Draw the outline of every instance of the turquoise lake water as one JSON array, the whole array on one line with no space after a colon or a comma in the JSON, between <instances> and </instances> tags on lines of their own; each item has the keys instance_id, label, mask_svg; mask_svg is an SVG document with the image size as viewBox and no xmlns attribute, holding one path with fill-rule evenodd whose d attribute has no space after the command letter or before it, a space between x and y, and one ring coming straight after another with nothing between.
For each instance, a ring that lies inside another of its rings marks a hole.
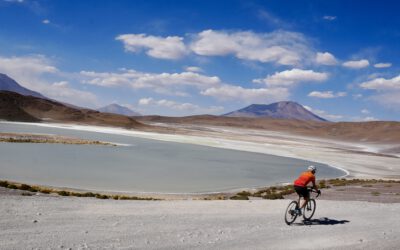
<instances>
[{"instance_id":1,"label":"turquoise lake water","mask_svg":"<svg viewBox=\"0 0 400 250\"><path fill-rule=\"evenodd\" d=\"M265 186L288 182L292 182L308 165L312 164L318 167L317 178L334 178L342 176L346 173L326 165L308 161L285 157L187 144L161 141L121 135L43 127L32 125L0 122L0 132L11 132L53 134L125 144L130 146L69 145L57 144L7 143L0 143L0 180L11 180L25 183L103 191L138 192L169 193L197 193L226 191L240 188Z\"/></svg>"}]
</instances>

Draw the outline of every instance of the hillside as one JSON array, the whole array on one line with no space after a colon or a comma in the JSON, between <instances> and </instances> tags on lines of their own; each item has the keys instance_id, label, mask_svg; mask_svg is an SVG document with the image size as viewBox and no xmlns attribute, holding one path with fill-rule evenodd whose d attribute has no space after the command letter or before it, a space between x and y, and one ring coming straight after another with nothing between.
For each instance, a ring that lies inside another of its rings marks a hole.
<instances>
[{"instance_id":1,"label":"hillside","mask_svg":"<svg viewBox=\"0 0 400 250\"><path fill-rule=\"evenodd\" d=\"M98 109L97 110L101 112L117 114L128 116L140 116L141 114L130 109L124 106L119 105L114 103Z\"/></svg>"},{"instance_id":2,"label":"hillside","mask_svg":"<svg viewBox=\"0 0 400 250\"><path fill-rule=\"evenodd\" d=\"M206 125L254 129L258 129L281 132L288 132L293 134L300 135L349 141L371 142L400 143L400 122L388 121L354 122L326 122L306 121L282 119L260 118L236 117L224 117L208 115L203 115L199 116L177 117L148 116L134 117L139 121L146 123L157 123L182 124L186 126L202 126Z\"/></svg>"},{"instance_id":3,"label":"hillside","mask_svg":"<svg viewBox=\"0 0 400 250\"><path fill-rule=\"evenodd\" d=\"M15 121L24 121L35 122L43 120L55 122L67 122L107 126L116 126L128 128L131 128L146 127L134 119L126 116L100 112L88 109L84 109L74 108L55 101L29 96L25 96L14 92L4 91L0 91L0 119Z\"/></svg>"},{"instance_id":4,"label":"hillside","mask_svg":"<svg viewBox=\"0 0 400 250\"><path fill-rule=\"evenodd\" d=\"M281 102L273 103L268 105L262 104L253 104L244 108L228 113L222 116L233 117L253 117L266 118L289 119L309 121L327 121L306 109L301 105L296 102L286 101Z\"/></svg>"}]
</instances>

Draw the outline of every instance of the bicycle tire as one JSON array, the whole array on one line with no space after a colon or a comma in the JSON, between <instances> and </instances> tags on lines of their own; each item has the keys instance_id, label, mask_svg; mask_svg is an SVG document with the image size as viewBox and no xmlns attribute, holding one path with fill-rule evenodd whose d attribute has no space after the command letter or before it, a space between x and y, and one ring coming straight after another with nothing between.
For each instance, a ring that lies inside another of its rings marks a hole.
<instances>
[{"instance_id":1,"label":"bicycle tire","mask_svg":"<svg viewBox=\"0 0 400 250\"><path fill-rule=\"evenodd\" d=\"M315 212L316 208L316 203L315 199L310 199L306 205L303 210L303 218L306 220L310 220L313 216Z\"/></svg>"},{"instance_id":2,"label":"bicycle tire","mask_svg":"<svg viewBox=\"0 0 400 250\"><path fill-rule=\"evenodd\" d=\"M294 201L290 202L285 212L285 216L284 216L286 224L289 225L293 223L296 219L298 215L295 210L298 206L298 202L297 201Z\"/></svg>"}]
</instances>

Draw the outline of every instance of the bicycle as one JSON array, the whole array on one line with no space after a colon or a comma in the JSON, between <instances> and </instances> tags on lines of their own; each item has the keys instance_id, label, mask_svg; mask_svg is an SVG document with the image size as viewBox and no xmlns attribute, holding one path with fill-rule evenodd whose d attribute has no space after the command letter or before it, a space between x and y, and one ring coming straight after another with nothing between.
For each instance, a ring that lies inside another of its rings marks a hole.
<instances>
[{"instance_id":1,"label":"bicycle","mask_svg":"<svg viewBox=\"0 0 400 250\"><path fill-rule=\"evenodd\" d=\"M293 223L296 219L299 214L298 214L297 210L299 207L301 197L299 194L299 198L298 201L294 200L290 202L285 212L285 221L287 225L289 225ZM304 220L310 220L314 214L316 209L316 203L315 199L310 196L310 198L306 205L303 209L303 216ZM317 198L320 194L313 189L311 188L307 188L310 193L313 192L319 194L314 198Z\"/></svg>"}]
</instances>

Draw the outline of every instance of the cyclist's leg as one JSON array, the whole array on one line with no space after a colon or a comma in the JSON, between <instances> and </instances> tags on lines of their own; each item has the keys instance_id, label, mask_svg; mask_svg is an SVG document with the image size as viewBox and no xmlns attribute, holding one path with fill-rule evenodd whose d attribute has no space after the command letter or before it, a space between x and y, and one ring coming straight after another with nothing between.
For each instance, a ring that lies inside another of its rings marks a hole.
<instances>
[{"instance_id":1,"label":"cyclist's leg","mask_svg":"<svg viewBox=\"0 0 400 250\"><path fill-rule=\"evenodd\" d=\"M300 209L304 208L308 202L310 198L310 194L308 190L307 189L307 193L306 191L303 196L304 198L303 202L300 207Z\"/></svg>"}]
</instances>

